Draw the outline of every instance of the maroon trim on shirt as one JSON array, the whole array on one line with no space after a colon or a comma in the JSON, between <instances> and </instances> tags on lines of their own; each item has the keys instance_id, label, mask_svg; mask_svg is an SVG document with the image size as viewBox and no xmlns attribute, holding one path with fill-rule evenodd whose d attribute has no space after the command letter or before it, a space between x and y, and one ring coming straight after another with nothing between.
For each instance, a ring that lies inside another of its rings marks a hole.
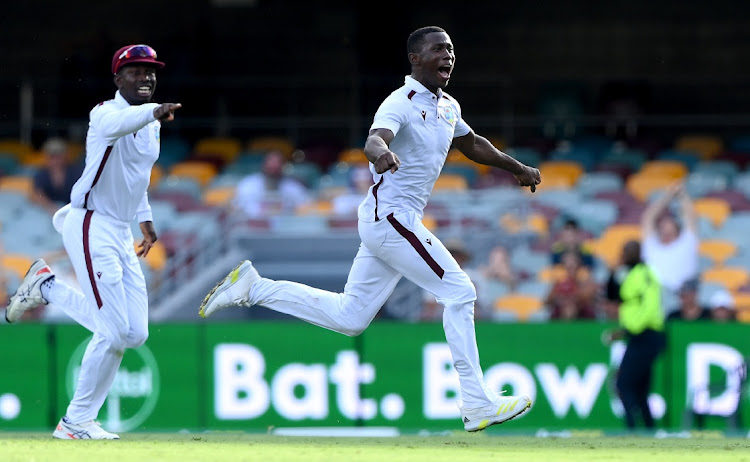
<instances>
[{"instance_id":1,"label":"maroon trim on shirt","mask_svg":"<svg viewBox=\"0 0 750 462\"><path fill-rule=\"evenodd\" d=\"M382 175L379 181L373 188L372 192L375 199L375 221L379 221L379 219L377 211L378 203L377 192L380 185L381 185L383 181L383 177Z\"/></svg>"},{"instance_id":2,"label":"maroon trim on shirt","mask_svg":"<svg viewBox=\"0 0 750 462\"><path fill-rule=\"evenodd\" d=\"M108 146L105 151L104 155L101 161L98 169L92 184L90 190L86 193L84 201L84 208L87 208L87 205L90 192L97 183L102 173L104 167L113 148L113 146Z\"/></svg>"},{"instance_id":3,"label":"maroon trim on shirt","mask_svg":"<svg viewBox=\"0 0 750 462\"><path fill-rule=\"evenodd\" d=\"M392 213L387 216L388 220L398 233L402 235L412 246L439 278L442 279L444 274L444 270L440 266L433 258L422 244L419 238L411 231L404 227L401 223L397 221Z\"/></svg>"},{"instance_id":4,"label":"maroon trim on shirt","mask_svg":"<svg viewBox=\"0 0 750 462\"><path fill-rule=\"evenodd\" d=\"M90 232L89 234L91 219L94 212L90 210L86 212L83 223L83 246L85 261L89 278L93 292L98 308L101 309L103 304L96 282L90 251Z\"/></svg>"},{"instance_id":5,"label":"maroon trim on shirt","mask_svg":"<svg viewBox=\"0 0 750 462\"><path fill-rule=\"evenodd\" d=\"M412 98L416 93L416 91L415 90L411 90L408 94L407 97L410 101Z\"/></svg>"}]
</instances>

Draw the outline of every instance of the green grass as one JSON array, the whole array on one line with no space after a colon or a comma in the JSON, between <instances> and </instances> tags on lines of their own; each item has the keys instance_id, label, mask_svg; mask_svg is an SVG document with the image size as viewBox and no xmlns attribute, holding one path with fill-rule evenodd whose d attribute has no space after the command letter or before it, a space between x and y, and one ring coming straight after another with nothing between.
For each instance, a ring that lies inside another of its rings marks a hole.
<instances>
[{"instance_id":1,"label":"green grass","mask_svg":"<svg viewBox=\"0 0 750 462\"><path fill-rule=\"evenodd\" d=\"M121 435L124 439L117 441L54 441L48 433L0 433L0 459L4 462L63 462L108 461L119 462L261 461L350 462L383 461L387 462L416 461L442 462L475 461L541 461L546 462L569 461L653 461L750 462L750 439L709 436L686 439L660 439L630 436L616 437L583 436L568 438L541 438L479 434L457 434L453 436L405 436L394 438L316 438L230 433L184 434L150 434L132 433Z\"/></svg>"}]
</instances>

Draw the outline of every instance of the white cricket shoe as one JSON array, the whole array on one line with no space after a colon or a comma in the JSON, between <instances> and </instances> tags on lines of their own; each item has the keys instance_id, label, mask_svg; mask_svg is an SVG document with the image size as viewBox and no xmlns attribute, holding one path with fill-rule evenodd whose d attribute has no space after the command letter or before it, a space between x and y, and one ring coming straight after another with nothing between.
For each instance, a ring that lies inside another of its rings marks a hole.
<instances>
[{"instance_id":1,"label":"white cricket shoe","mask_svg":"<svg viewBox=\"0 0 750 462\"><path fill-rule=\"evenodd\" d=\"M5 315L7 323L12 323L19 319L27 310L34 308L42 304L46 304L49 302L43 298L41 291L41 284L54 277L54 273L41 257L32 264L14 295L10 298L10 302L6 310Z\"/></svg>"},{"instance_id":2,"label":"white cricket shoe","mask_svg":"<svg viewBox=\"0 0 750 462\"><path fill-rule=\"evenodd\" d=\"M201 317L206 318L210 316L214 313L230 306L243 306L248 307L252 306L249 299L249 294L253 285L261 279L260 275L249 260L245 260L236 267L221 281L214 287L204 299L200 306L199 313Z\"/></svg>"},{"instance_id":3,"label":"white cricket shoe","mask_svg":"<svg viewBox=\"0 0 750 462\"><path fill-rule=\"evenodd\" d=\"M461 412L463 419L465 431L474 432L482 430L492 425L503 423L516 417L530 408L532 403L528 396L499 396L493 404L477 408L462 408Z\"/></svg>"},{"instance_id":4,"label":"white cricket shoe","mask_svg":"<svg viewBox=\"0 0 750 462\"><path fill-rule=\"evenodd\" d=\"M82 439L111 440L120 439L119 435L108 432L102 428L100 423L94 420L81 424L73 424L67 421L65 416L59 422L52 436L58 439L68 439L75 440Z\"/></svg>"}]
</instances>

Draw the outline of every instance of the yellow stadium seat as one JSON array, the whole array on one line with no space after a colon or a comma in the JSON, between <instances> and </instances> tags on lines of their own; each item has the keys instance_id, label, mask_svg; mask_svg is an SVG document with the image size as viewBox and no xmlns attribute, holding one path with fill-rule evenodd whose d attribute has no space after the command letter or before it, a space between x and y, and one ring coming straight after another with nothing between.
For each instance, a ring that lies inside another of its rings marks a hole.
<instances>
[{"instance_id":1,"label":"yellow stadium seat","mask_svg":"<svg viewBox=\"0 0 750 462\"><path fill-rule=\"evenodd\" d=\"M166 264L167 256L166 250L161 241L156 241L150 250L148 254L145 258L146 265L152 270L159 271L163 269ZM138 252L141 240L137 237L134 243L134 250Z\"/></svg>"},{"instance_id":2,"label":"yellow stadium seat","mask_svg":"<svg viewBox=\"0 0 750 462\"><path fill-rule=\"evenodd\" d=\"M20 164L26 167L31 167L38 168L43 167L46 163L45 155L41 152L32 151L34 152L22 155L19 159Z\"/></svg>"},{"instance_id":3,"label":"yellow stadium seat","mask_svg":"<svg viewBox=\"0 0 750 462\"><path fill-rule=\"evenodd\" d=\"M149 188L152 189L156 187L164 176L163 168L159 165L155 164L152 168L150 177Z\"/></svg>"},{"instance_id":4,"label":"yellow stadium seat","mask_svg":"<svg viewBox=\"0 0 750 462\"><path fill-rule=\"evenodd\" d=\"M667 188L674 183L674 179L670 177L665 177L654 174L648 174L636 173L628 177L626 181L626 189L633 197L642 202L645 202L651 194L658 190Z\"/></svg>"},{"instance_id":5,"label":"yellow stadium seat","mask_svg":"<svg viewBox=\"0 0 750 462\"><path fill-rule=\"evenodd\" d=\"M737 314L737 319L739 322L746 323L750 323L750 309L738 309Z\"/></svg>"},{"instance_id":6,"label":"yellow stadium seat","mask_svg":"<svg viewBox=\"0 0 750 462\"><path fill-rule=\"evenodd\" d=\"M230 204L235 194L236 187L232 186L224 186L222 187L217 187L206 190L203 196L203 201L205 204L222 207Z\"/></svg>"},{"instance_id":7,"label":"yellow stadium seat","mask_svg":"<svg viewBox=\"0 0 750 462\"><path fill-rule=\"evenodd\" d=\"M567 184L571 186L575 185L584 171L583 166L577 162L567 161L547 161L540 164L539 168L542 178L543 183L547 188L549 184L563 185Z\"/></svg>"},{"instance_id":8,"label":"yellow stadium seat","mask_svg":"<svg viewBox=\"0 0 750 462\"><path fill-rule=\"evenodd\" d=\"M295 148L293 144L289 139L283 137L269 136L264 137L260 137L250 140L248 144L248 149L251 151L266 151L277 150L283 153L286 158L291 158L293 151L294 153Z\"/></svg>"},{"instance_id":9,"label":"yellow stadium seat","mask_svg":"<svg viewBox=\"0 0 750 462\"><path fill-rule=\"evenodd\" d=\"M509 311L515 313L519 319L525 321L534 313L542 309L543 309L543 303L541 299L533 296L515 293L510 293L496 299L494 303L494 309L497 311Z\"/></svg>"},{"instance_id":10,"label":"yellow stadium seat","mask_svg":"<svg viewBox=\"0 0 750 462\"><path fill-rule=\"evenodd\" d=\"M34 154L34 149L31 145L24 143L19 140L11 139L0 139L0 152L12 154L20 160L25 156L29 156Z\"/></svg>"},{"instance_id":11,"label":"yellow stadium seat","mask_svg":"<svg viewBox=\"0 0 750 462\"><path fill-rule=\"evenodd\" d=\"M701 275L701 281L715 283L722 285L729 291L735 291L750 281L750 273L745 268L739 267L715 267L704 271Z\"/></svg>"},{"instance_id":12,"label":"yellow stadium seat","mask_svg":"<svg viewBox=\"0 0 750 462\"><path fill-rule=\"evenodd\" d=\"M241 145L240 141L234 138L212 137L214 138L206 138L199 140L194 149L195 156L198 158L217 158L226 163L234 162L241 150Z\"/></svg>"},{"instance_id":13,"label":"yellow stadium seat","mask_svg":"<svg viewBox=\"0 0 750 462\"><path fill-rule=\"evenodd\" d=\"M23 280L23 279L33 262L31 258L25 255L19 254L4 254L0 259L2 266L7 270L14 272L18 276L19 280Z\"/></svg>"},{"instance_id":14,"label":"yellow stadium seat","mask_svg":"<svg viewBox=\"0 0 750 462\"><path fill-rule=\"evenodd\" d=\"M331 215L333 208L332 202L325 200L319 200L301 206L297 208L296 213L300 215Z\"/></svg>"},{"instance_id":15,"label":"yellow stadium seat","mask_svg":"<svg viewBox=\"0 0 750 462\"><path fill-rule=\"evenodd\" d=\"M750 293L742 292L737 292L732 294L734 300L735 306L739 312L743 310L750 312Z\"/></svg>"},{"instance_id":16,"label":"yellow stadium seat","mask_svg":"<svg viewBox=\"0 0 750 462\"><path fill-rule=\"evenodd\" d=\"M28 197L31 197L34 187L33 182L33 178L28 176L15 175L13 176L7 176L0 178L0 191L6 192L11 191L22 193Z\"/></svg>"},{"instance_id":17,"label":"yellow stadium seat","mask_svg":"<svg viewBox=\"0 0 750 462\"><path fill-rule=\"evenodd\" d=\"M547 236L549 233L549 224L547 218L541 214L536 213L530 215L527 220L527 227L531 230L542 236Z\"/></svg>"},{"instance_id":18,"label":"yellow stadium seat","mask_svg":"<svg viewBox=\"0 0 750 462\"><path fill-rule=\"evenodd\" d=\"M484 174L490 171L493 167L486 165L477 163L469 159L462 153L457 149L454 148L449 151L446 160L445 164L448 165L452 164L455 165L466 165L472 167L477 170L480 174Z\"/></svg>"},{"instance_id":19,"label":"yellow stadium seat","mask_svg":"<svg viewBox=\"0 0 750 462\"><path fill-rule=\"evenodd\" d=\"M641 228L639 225L625 224L617 224L609 227L602 233L598 240L592 243L592 250L594 254L608 264L609 267L614 267L619 262L623 246L627 242L633 240L641 241Z\"/></svg>"},{"instance_id":20,"label":"yellow stadium seat","mask_svg":"<svg viewBox=\"0 0 750 462\"><path fill-rule=\"evenodd\" d=\"M699 251L700 255L710 258L717 267L722 265L729 258L735 255L737 251L737 246L732 242L724 240L704 240L699 245Z\"/></svg>"},{"instance_id":21,"label":"yellow stadium seat","mask_svg":"<svg viewBox=\"0 0 750 462\"><path fill-rule=\"evenodd\" d=\"M178 177L187 177L195 179L202 187L206 186L217 173L216 167L212 164L204 162L194 161L184 161L173 165L170 170L170 175Z\"/></svg>"},{"instance_id":22,"label":"yellow stadium seat","mask_svg":"<svg viewBox=\"0 0 750 462\"><path fill-rule=\"evenodd\" d=\"M651 176L652 175L664 178L669 178L676 180L686 177L688 173L688 169L686 165L679 161L667 160L653 160L645 162L637 173Z\"/></svg>"},{"instance_id":23,"label":"yellow stadium seat","mask_svg":"<svg viewBox=\"0 0 750 462\"><path fill-rule=\"evenodd\" d=\"M355 148L347 149L340 152L337 161L352 165L365 165L369 163L369 162L364 153L364 149Z\"/></svg>"},{"instance_id":24,"label":"yellow stadium seat","mask_svg":"<svg viewBox=\"0 0 750 462\"><path fill-rule=\"evenodd\" d=\"M466 178L460 175L448 174L444 174L439 176L434 186L433 191L440 191L453 190L460 191L467 190L468 186Z\"/></svg>"},{"instance_id":25,"label":"yellow stadium seat","mask_svg":"<svg viewBox=\"0 0 750 462\"><path fill-rule=\"evenodd\" d=\"M437 219L432 216L433 215L425 214L422 219L422 223L427 229L431 231L435 231L438 227Z\"/></svg>"},{"instance_id":26,"label":"yellow stadium seat","mask_svg":"<svg viewBox=\"0 0 750 462\"><path fill-rule=\"evenodd\" d=\"M697 153L703 159L711 159L716 157L722 153L724 149L724 145L722 140L720 137L709 135L694 135L685 135L678 138L675 143L676 150L691 151Z\"/></svg>"},{"instance_id":27,"label":"yellow stadium seat","mask_svg":"<svg viewBox=\"0 0 750 462\"><path fill-rule=\"evenodd\" d=\"M711 221L714 227L718 228L722 226L727 217L731 214L731 207L726 200L718 198L699 198L694 201L694 209L699 216L705 217Z\"/></svg>"},{"instance_id":28,"label":"yellow stadium seat","mask_svg":"<svg viewBox=\"0 0 750 462\"><path fill-rule=\"evenodd\" d=\"M566 273L565 268L561 265L553 265L546 267L539 271L537 275L537 279L542 282L553 283L564 278Z\"/></svg>"}]
</instances>

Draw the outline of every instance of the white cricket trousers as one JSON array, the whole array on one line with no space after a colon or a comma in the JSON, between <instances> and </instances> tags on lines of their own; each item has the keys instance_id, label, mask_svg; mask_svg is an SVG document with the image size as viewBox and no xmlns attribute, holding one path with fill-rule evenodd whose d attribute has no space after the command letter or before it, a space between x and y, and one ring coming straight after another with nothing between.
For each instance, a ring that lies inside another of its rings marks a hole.
<instances>
[{"instance_id":1,"label":"white cricket trousers","mask_svg":"<svg viewBox=\"0 0 750 462\"><path fill-rule=\"evenodd\" d=\"M353 263L343 293L334 293L287 281L276 281L264 278L254 285L250 297L251 302L301 319L316 325L350 336L359 335L367 327L393 291L398 281L403 276L434 295L443 308L443 326L460 382L461 398L464 407L472 408L487 405L498 397L484 383L475 336L474 315L475 289L471 281L439 239L423 225L414 212L403 212L389 215L375 222L359 222L359 232L362 242Z\"/></svg>"},{"instance_id":2,"label":"white cricket trousers","mask_svg":"<svg viewBox=\"0 0 750 462\"><path fill-rule=\"evenodd\" d=\"M94 334L84 354L74 396L68 407L66 414L70 422L78 424L90 421L96 418L112 384L126 348L136 348L144 343L148 336L148 304L145 280L133 247L133 237L129 223L122 222L96 212L73 208L69 212L62 228L63 241L83 294L60 281L55 281L48 293L49 300Z\"/></svg>"}]
</instances>

